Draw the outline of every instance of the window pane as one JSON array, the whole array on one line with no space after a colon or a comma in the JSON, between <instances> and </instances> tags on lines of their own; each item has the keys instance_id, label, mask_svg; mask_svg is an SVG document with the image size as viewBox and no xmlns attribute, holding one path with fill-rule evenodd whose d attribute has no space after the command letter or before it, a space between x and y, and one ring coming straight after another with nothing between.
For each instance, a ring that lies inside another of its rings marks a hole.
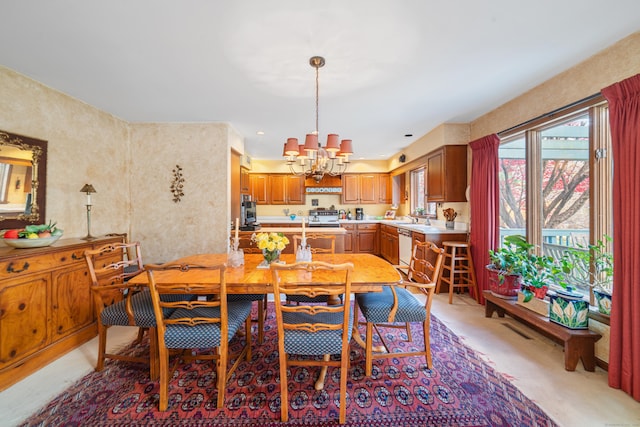
<instances>
[{"instance_id":1,"label":"window pane","mask_svg":"<svg viewBox=\"0 0 640 427\"><path fill-rule=\"evenodd\" d=\"M522 136L511 140L508 140L500 145L499 150L499 161L500 167L499 176L500 198L500 232L501 242L505 235L514 234L526 235L526 171L525 138Z\"/></svg>"},{"instance_id":2,"label":"window pane","mask_svg":"<svg viewBox=\"0 0 640 427\"><path fill-rule=\"evenodd\" d=\"M425 186L425 172L424 168L422 168L411 171L411 213L424 213L425 206L424 202Z\"/></svg>"},{"instance_id":3,"label":"window pane","mask_svg":"<svg viewBox=\"0 0 640 427\"><path fill-rule=\"evenodd\" d=\"M541 199L543 203L543 242L571 246L586 246L589 242L589 205L590 193L589 170L589 116L586 114L575 119L545 130L541 132L542 153L542 176Z\"/></svg>"}]
</instances>

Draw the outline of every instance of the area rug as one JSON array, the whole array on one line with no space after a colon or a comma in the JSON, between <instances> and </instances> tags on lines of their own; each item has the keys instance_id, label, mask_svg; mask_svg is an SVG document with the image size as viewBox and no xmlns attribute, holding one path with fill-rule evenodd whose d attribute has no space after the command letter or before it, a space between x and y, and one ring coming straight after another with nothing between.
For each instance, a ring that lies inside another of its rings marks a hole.
<instances>
[{"instance_id":1,"label":"area rug","mask_svg":"<svg viewBox=\"0 0 640 427\"><path fill-rule=\"evenodd\" d=\"M149 380L147 365L113 361L107 362L103 371L90 373L24 422L23 426L244 426L315 426L338 425L339 375L337 369L329 368L323 391L314 391L314 383L320 368L295 367L289 378L289 423L280 422L280 390L275 318L270 304L264 344L254 343L252 361L242 363L228 382L225 409L216 409L216 375L210 362L181 363L170 383L169 409L164 412L158 412L159 382ZM346 426L379 427L442 426L556 426L554 422L535 404L485 362L434 316L432 316L431 343L434 367L428 370L423 358L393 358L375 361L372 377L366 377L364 371L364 350L353 341L351 347L351 364L348 383ZM419 325L412 333L414 342L407 343L405 330L385 330L385 338L402 349L423 344ZM144 342L127 348L123 352L141 354L149 350ZM235 338L231 346L237 350L243 341Z\"/></svg>"}]
</instances>

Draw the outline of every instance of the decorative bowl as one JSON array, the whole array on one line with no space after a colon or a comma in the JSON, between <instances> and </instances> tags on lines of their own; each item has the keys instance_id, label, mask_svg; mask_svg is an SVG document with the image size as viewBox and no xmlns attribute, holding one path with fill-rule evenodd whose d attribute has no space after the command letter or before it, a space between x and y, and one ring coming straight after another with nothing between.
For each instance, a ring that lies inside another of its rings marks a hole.
<instances>
[{"instance_id":1,"label":"decorative bowl","mask_svg":"<svg viewBox=\"0 0 640 427\"><path fill-rule=\"evenodd\" d=\"M9 246L16 248L36 248L49 246L57 241L62 235L56 235L50 237L34 239L21 238L15 239L9 239L3 238L2 240Z\"/></svg>"}]
</instances>

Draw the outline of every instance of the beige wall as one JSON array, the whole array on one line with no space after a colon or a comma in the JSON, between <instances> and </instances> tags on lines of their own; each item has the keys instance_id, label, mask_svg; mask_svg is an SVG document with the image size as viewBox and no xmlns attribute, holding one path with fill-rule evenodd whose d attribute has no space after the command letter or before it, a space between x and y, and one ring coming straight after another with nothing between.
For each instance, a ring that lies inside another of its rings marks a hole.
<instances>
[{"instance_id":1,"label":"beige wall","mask_svg":"<svg viewBox=\"0 0 640 427\"><path fill-rule=\"evenodd\" d=\"M497 133L549 112L580 100L597 93L603 88L636 74L640 73L640 31L595 54L595 55L578 65L562 73L477 119L471 123L470 141L493 133Z\"/></svg>"},{"instance_id":2,"label":"beige wall","mask_svg":"<svg viewBox=\"0 0 640 427\"><path fill-rule=\"evenodd\" d=\"M3 67L0 67L0 129L48 141L46 217L43 222L56 221L67 237L84 237L87 233L86 208L86 196L79 191L85 183L91 183L97 191L93 198L92 223L92 234L97 235L112 232L127 232L130 226L128 189L130 181L129 170L129 140L127 123L115 117Z\"/></svg>"},{"instance_id":3,"label":"beige wall","mask_svg":"<svg viewBox=\"0 0 640 427\"><path fill-rule=\"evenodd\" d=\"M191 124L131 124L131 147L133 163L131 169L131 237L144 243L145 258L147 262L164 262L183 256L198 253L222 252L226 251L230 220L228 183L230 159L230 150L228 144L230 128L227 124L213 123ZM184 195L179 202L174 202L170 189L177 164L181 167L184 180Z\"/></svg>"},{"instance_id":4,"label":"beige wall","mask_svg":"<svg viewBox=\"0 0 640 427\"><path fill-rule=\"evenodd\" d=\"M48 141L46 218L42 222L56 221L67 237L84 237L87 233L85 195L79 191L85 183L91 183L98 192L92 196L92 235L128 232L131 239L142 241L146 262L167 261L176 257L199 252L224 251L230 223L229 200L229 184L230 144L243 151L243 139L230 125L217 123L205 124L131 124L6 68L0 67L0 129ZM170 188L173 176L172 170L177 163L184 168L185 196L180 203L173 203Z\"/></svg>"}]
</instances>

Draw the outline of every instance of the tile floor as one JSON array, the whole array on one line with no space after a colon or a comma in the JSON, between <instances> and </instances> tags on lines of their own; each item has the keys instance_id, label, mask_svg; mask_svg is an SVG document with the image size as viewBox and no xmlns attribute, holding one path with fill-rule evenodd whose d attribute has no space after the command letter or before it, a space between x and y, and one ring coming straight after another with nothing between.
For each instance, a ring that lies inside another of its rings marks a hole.
<instances>
[{"instance_id":1,"label":"tile floor","mask_svg":"<svg viewBox=\"0 0 640 427\"><path fill-rule=\"evenodd\" d=\"M490 319L484 318L484 308L466 296L455 296L453 305L447 304L447 294L436 295L432 312L470 346L479 352L498 371L508 376L523 393L538 404L561 426L587 426L591 427L624 426L640 426L640 404L623 392L607 387L607 373L599 368L593 373L585 371L580 363L575 372L564 371L562 346L556 344L509 318L499 319L495 316ZM97 343L94 339L41 369L29 377L0 393L0 417L2 426L15 426L88 372L94 368ZM114 329L110 336L110 345L121 347L132 340L136 333L129 328ZM523 334L517 333L504 325L511 325Z\"/></svg>"}]
</instances>

